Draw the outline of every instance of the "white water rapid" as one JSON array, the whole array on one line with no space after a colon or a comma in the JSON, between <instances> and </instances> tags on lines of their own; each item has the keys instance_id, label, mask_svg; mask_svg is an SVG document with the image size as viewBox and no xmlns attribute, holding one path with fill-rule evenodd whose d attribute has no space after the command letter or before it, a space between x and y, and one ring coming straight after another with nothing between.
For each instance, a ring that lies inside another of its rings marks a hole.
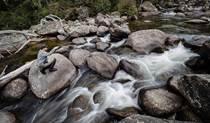
<instances>
[{"instance_id":1,"label":"white water rapid","mask_svg":"<svg viewBox=\"0 0 210 123\"><path fill-rule=\"evenodd\" d=\"M188 71L187 67L184 64L184 62L193 56L197 56L197 54L193 53L188 49L186 48L180 43L177 47L172 47L167 51L161 54L152 53L148 55L137 55L139 54L131 55L127 54L126 52L120 55L110 54L112 56L119 62L122 58L136 63L140 66L141 72L143 76L143 80L138 80L133 77L122 70L117 71L114 79L110 80L102 79L98 79L99 76L93 77L90 75L88 75L88 69L83 69L79 70L79 76L74 81L71 87L63 91L51 98L47 100L38 102L37 104L32 106L32 110L28 111L26 115L23 120L23 123L63 123L67 117L68 107L78 96L83 95L88 99L89 107L90 105L89 111L79 116L80 117L72 122L77 123L89 123L93 121L97 117L102 114L106 113L105 109L109 108L122 109L126 107L133 107L140 108L137 103L138 98L137 96L140 89L145 87L156 86L167 83L158 81L157 77L161 75L179 75L184 73ZM121 46L127 39L123 39L122 41L112 44L108 51L112 51L112 48L117 48ZM89 41L95 37L86 37L87 42L85 45L81 45L78 47L90 46L94 46ZM100 103L94 103L94 96L99 93L101 94ZM100 39L104 42L110 42L110 35L107 35ZM134 84L138 83L148 83L143 85L138 89L134 89ZM91 89L88 88L86 83L88 80L88 83L92 83L96 82L94 87ZM127 80L130 82L124 83L120 83L121 80ZM15 108L13 107L6 107L9 108ZM81 111L84 109L78 109Z\"/></svg>"}]
</instances>

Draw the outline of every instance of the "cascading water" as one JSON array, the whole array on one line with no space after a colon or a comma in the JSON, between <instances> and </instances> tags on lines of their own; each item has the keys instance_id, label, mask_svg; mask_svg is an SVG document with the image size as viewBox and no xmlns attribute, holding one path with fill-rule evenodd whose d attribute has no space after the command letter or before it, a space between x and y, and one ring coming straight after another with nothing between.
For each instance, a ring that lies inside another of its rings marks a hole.
<instances>
[{"instance_id":1,"label":"cascading water","mask_svg":"<svg viewBox=\"0 0 210 123\"><path fill-rule=\"evenodd\" d=\"M82 95L88 99L88 103L89 107L88 111L78 116L80 118L73 118L69 121L76 123L89 123L93 121L102 114L106 114L106 109L109 108L122 109L126 107L135 107L140 109L137 103L138 97L137 97L139 90L146 87L157 86L161 84L165 84L165 82L161 82L157 79L160 75L165 74L169 77L174 74L179 75L187 72L187 68L185 67L184 62L193 56L197 56L197 54L193 53L188 49L186 48L180 43L177 47L172 47L167 51L161 54L152 53L148 55L140 55L136 54L133 56L131 56L125 52L125 53L118 55L114 54L110 54L119 62L122 58L133 62L137 64L141 70L140 71L143 76L143 80L139 80L133 77L122 70L117 71L114 79L110 80L104 79L99 76L93 76L88 74L89 69L80 69L79 72L78 77L72 82L72 86L47 100L39 100L30 107L30 111L26 109L22 115L21 119L23 123L59 123L66 122L67 114L69 105L79 96ZM8 110L12 109L17 111L24 107L24 102L11 106L4 108ZM110 51L114 48L118 48L127 40L123 38L123 40L117 43L112 43L111 47L107 50ZM94 46L89 41L96 37L86 37L87 43L77 47ZM104 42L110 42L110 35L106 35L105 37L100 39ZM100 93L100 102L98 103L94 101L95 95ZM133 85L138 83L143 83L139 89L135 89ZM121 80L127 80L128 82L124 83L120 83ZM95 85L91 88L89 88L90 83ZM77 109L81 112L83 112L83 109Z\"/></svg>"}]
</instances>

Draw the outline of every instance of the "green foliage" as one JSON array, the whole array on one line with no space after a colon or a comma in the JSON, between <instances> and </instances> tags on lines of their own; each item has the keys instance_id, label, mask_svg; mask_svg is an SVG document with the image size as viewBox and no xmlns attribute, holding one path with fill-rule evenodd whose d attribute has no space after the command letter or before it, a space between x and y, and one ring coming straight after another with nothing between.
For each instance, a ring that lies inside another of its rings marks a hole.
<instances>
[{"instance_id":1,"label":"green foliage","mask_svg":"<svg viewBox=\"0 0 210 123\"><path fill-rule=\"evenodd\" d=\"M78 13L76 9L82 6L84 6L88 7L90 16L94 16L98 13L108 13L112 11L118 11L124 13L126 12L129 15L137 15L136 2L135 0L17 0L8 0L7 3L8 4L7 8L4 8L4 11L0 11L0 30L5 29L27 29L32 25L37 24L40 20L42 18L49 14L54 14L62 18L69 19L77 19Z\"/></svg>"},{"instance_id":2,"label":"green foliage","mask_svg":"<svg viewBox=\"0 0 210 123\"><path fill-rule=\"evenodd\" d=\"M128 13L126 14L133 16L131 15L136 15L137 14L136 1L134 0L119 0L118 7L117 5L117 10L122 13Z\"/></svg>"},{"instance_id":3,"label":"green foliage","mask_svg":"<svg viewBox=\"0 0 210 123\"><path fill-rule=\"evenodd\" d=\"M96 14L100 12L102 13L106 13L110 11L111 5L110 1L108 0L93 0L95 1L91 3L91 9L93 9L94 14Z\"/></svg>"}]
</instances>

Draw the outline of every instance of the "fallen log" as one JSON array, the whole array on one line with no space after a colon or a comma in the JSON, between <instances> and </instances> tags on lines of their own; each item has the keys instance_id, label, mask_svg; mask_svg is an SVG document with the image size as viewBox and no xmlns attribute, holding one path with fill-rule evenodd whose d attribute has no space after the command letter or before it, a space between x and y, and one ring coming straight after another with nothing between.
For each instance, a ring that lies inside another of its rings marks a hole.
<instances>
[{"instance_id":1,"label":"fallen log","mask_svg":"<svg viewBox=\"0 0 210 123\"><path fill-rule=\"evenodd\" d=\"M14 54L16 54L20 51L30 42L40 42L46 40L42 38L40 39L30 39L21 46Z\"/></svg>"},{"instance_id":2,"label":"fallen log","mask_svg":"<svg viewBox=\"0 0 210 123\"><path fill-rule=\"evenodd\" d=\"M36 37L40 35L34 33L30 33L26 31L10 30L2 30L4 31L0 31L0 35L3 34L17 33L29 36Z\"/></svg>"},{"instance_id":3,"label":"fallen log","mask_svg":"<svg viewBox=\"0 0 210 123\"><path fill-rule=\"evenodd\" d=\"M0 77L4 76L5 74L6 68L7 70L8 65L7 64L0 75Z\"/></svg>"},{"instance_id":4,"label":"fallen log","mask_svg":"<svg viewBox=\"0 0 210 123\"><path fill-rule=\"evenodd\" d=\"M30 62L29 62L17 69L5 75L0 78L0 89L2 87L9 82L18 76L25 72L29 70L32 64L35 60L34 60Z\"/></svg>"}]
</instances>

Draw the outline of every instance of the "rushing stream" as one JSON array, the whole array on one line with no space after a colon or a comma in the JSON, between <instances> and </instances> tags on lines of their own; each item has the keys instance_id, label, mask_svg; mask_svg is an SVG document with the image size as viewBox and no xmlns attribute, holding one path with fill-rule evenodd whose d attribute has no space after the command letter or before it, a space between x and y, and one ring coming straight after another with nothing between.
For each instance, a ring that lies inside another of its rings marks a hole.
<instances>
[{"instance_id":1,"label":"rushing stream","mask_svg":"<svg viewBox=\"0 0 210 123\"><path fill-rule=\"evenodd\" d=\"M77 78L72 82L71 87L64 90L49 99L45 100L41 100L36 98L33 94L29 94L24 97L21 102L18 102L12 105L5 106L4 109L13 111L23 123L62 123L67 117L68 107L74 100L76 98L81 95L85 96L88 100L88 110L78 116L72 117L69 121L77 123L86 123L93 122L102 115L105 116L107 115L105 110L108 108L122 109L126 107L133 107L140 108L137 103L139 91L144 88L148 88L158 86L162 86L166 84L165 78L175 75L181 75L185 73L190 72L190 69L186 67L184 63L191 57L197 55L185 47L180 43L176 46L170 47L168 51L160 54L154 53L147 55L140 55L131 51L122 51L119 53L115 53L119 50L126 40L126 38L118 42L112 42L110 47L106 52L115 58L119 62L122 58L133 62L139 65L141 73L143 76L143 80L139 80L133 77L122 70L118 70L113 80L109 80L98 75L94 73L87 68L79 69ZM176 22L172 21L165 24L163 24L164 22L157 23L154 27L165 30L169 27L178 29L171 32L178 35L188 40L194 35L205 34L207 31L205 26L204 31L194 34L196 29L187 29L184 27L178 27L174 23ZM89 41L95 37L86 37L87 42L86 44L77 46L78 48L89 47L95 47ZM133 31L141 29L141 25L134 27L135 23L141 23L138 21L130 24ZM103 42L111 42L110 36L109 34L101 38ZM94 98L96 94L101 94L100 99L97 104ZM145 22L144 24L148 24L147 28L151 28L154 22L146 21ZM173 14L167 13L161 19L169 18L168 15L173 16ZM139 84L140 87L137 90L134 86ZM184 30L181 30L182 31L187 33L180 33L180 28ZM129 81L123 83L122 80ZM79 109L77 110L81 111L84 109ZM161 20L159 18L154 20ZM165 32L170 32L169 30Z\"/></svg>"}]
</instances>

